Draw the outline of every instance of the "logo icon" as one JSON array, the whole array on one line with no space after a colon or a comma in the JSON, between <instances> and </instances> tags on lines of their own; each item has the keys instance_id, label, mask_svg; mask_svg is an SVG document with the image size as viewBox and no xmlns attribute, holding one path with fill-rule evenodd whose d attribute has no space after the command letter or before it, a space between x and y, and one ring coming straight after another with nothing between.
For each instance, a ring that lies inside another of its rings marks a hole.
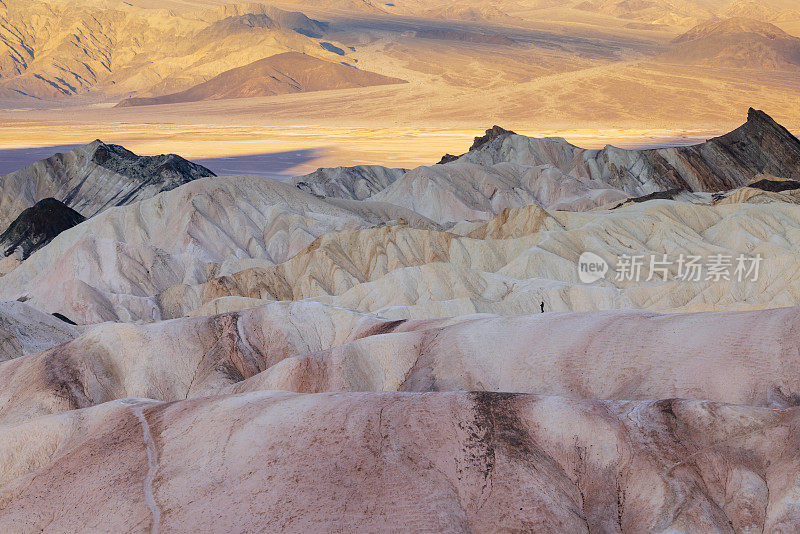
<instances>
[{"instance_id":1,"label":"logo icon","mask_svg":"<svg viewBox=\"0 0 800 534\"><path fill-rule=\"evenodd\" d=\"M587 284L595 282L603 278L609 269L608 263L601 257L591 252L585 252L580 255L578 262L578 275L581 282Z\"/></svg>"}]
</instances>

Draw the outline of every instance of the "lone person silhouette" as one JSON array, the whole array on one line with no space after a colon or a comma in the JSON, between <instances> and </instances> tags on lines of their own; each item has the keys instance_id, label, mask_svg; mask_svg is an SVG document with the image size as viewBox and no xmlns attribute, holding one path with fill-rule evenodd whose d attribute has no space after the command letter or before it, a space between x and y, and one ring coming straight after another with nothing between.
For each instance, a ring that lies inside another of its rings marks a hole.
<instances>
[{"instance_id":1,"label":"lone person silhouette","mask_svg":"<svg viewBox=\"0 0 800 534\"><path fill-rule=\"evenodd\" d=\"M541 302L541 312L544 313L544 302Z\"/></svg>"}]
</instances>

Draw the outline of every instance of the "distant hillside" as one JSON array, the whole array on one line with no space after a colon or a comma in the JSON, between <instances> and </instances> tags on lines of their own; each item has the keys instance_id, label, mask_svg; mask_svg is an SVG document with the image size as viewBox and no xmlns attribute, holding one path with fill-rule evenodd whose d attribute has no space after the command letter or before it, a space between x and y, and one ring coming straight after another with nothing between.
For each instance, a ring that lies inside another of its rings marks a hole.
<instances>
[{"instance_id":1,"label":"distant hillside","mask_svg":"<svg viewBox=\"0 0 800 534\"><path fill-rule=\"evenodd\" d=\"M800 66L800 39L788 34L773 24L747 18L738 17L724 20L711 20L696 26L673 41L678 46L670 51L661 55L660 59L673 63L767 70L790 70Z\"/></svg>"},{"instance_id":2,"label":"distant hillside","mask_svg":"<svg viewBox=\"0 0 800 534\"><path fill-rule=\"evenodd\" d=\"M182 91L230 69L246 65L258 59L290 51L315 55L333 60L335 55L320 46L328 24L308 18L303 14L260 4L236 4L178 14L164 9L143 9L120 2L100 2L96 7L88 0L71 3L53 0L1 0L0 5L0 98L53 99L85 94L104 95L115 100L131 96L152 96Z\"/></svg>"},{"instance_id":3,"label":"distant hillside","mask_svg":"<svg viewBox=\"0 0 800 534\"><path fill-rule=\"evenodd\" d=\"M504 12L493 6L479 6L455 5L453 6L434 8L422 13L426 17L436 19L476 22L513 20Z\"/></svg>"},{"instance_id":4,"label":"distant hillside","mask_svg":"<svg viewBox=\"0 0 800 534\"><path fill-rule=\"evenodd\" d=\"M725 18L743 17L768 22L776 22L797 20L800 19L800 12L794 9L783 9L777 6L764 5L764 3L751 0L741 0L730 5L720 14Z\"/></svg>"},{"instance_id":5,"label":"distant hillside","mask_svg":"<svg viewBox=\"0 0 800 534\"><path fill-rule=\"evenodd\" d=\"M353 67L323 60L303 54L292 52L287 52L259 60L247 65L229 70L203 83L181 92L155 97L126 99L117 104L120 107L165 104L263 96L281 94L404 83L405 81L358 69Z\"/></svg>"},{"instance_id":6,"label":"distant hillside","mask_svg":"<svg viewBox=\"0 0 800 534\"><path fill-rule=\"evenodd\" d=\"M585 0L577 3L574 7L579 10L610 15L625 19L653 24L661 24L681 26L690 26L700 21L713 16L713 12L695 2L689 2L681 0Z\"/></svg>"}]
</instances>

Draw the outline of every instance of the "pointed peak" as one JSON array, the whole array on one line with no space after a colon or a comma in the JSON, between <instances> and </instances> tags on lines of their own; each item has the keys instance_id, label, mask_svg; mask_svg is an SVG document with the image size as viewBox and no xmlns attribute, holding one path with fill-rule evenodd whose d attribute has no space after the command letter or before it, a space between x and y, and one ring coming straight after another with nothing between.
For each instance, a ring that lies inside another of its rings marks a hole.
<instances>
[{"instance_id":1,"label":"pointed peak","mask_svg":"<svg viewBox=\"0 0 800 534\"><path fill-rule=\"evenodd\" d=\"M48 197L38 201L31 207L23 211L23 213L30 211L33 212L44 210L58 210L76 214L80 217L80 214L56 198Z\"/></svg>"},{"instance_id":2,"label":"pointed peak","mask_svg":"<svg viewBox=\"0 0 800 534\"><path fill-rule=\"evenodd\" d=\"M770 120L768 121L774 122L774 120L767 114L761 110L757 110L751 107L748 110L748 119L747 117L748 122L757 121Z\"/></svg>"},{"instance_id":3,"label":"pointed peak","mask_svg":"<svg viewBox=\"0 0 800 534\"><path fill-rule=\"evenodd\" d=\"M457 160L461 157L459 156L446 153L437 164L441 165L446 164Z\"/></svg>"},{"instance_id":4,"label":"pointed peak","mask_svg":"<svg viewBox=\"0 0 800 534\"><path fill-rule=\"evenodd\" d=\"M747 121L744 127L751 131L771 131L790 142L797 143L797 140L792 133L766 113L760 110L757 110L751 107L748 111L748 116Z\"/></svg>"},{"instance_id":5,"label":"pointed peak","mask_svg":"<svg viewBox=\"0 0 800 534\"><path fill-rule=\"evenodd\" d=\"M468 152L472 152L481 148L499 138L509 135L516 135L514 131L507 130L495 124L493 127L486 130L484 136L476 136L473 143ZM446 164L460 159L464 154L457 156L448 153L444 155L440 161L436 164Z\"/></svg>"},{"instance_id":6,"label":"pointed peak","mask_svg":"<svg viewBox=\"0 0 800 534\"><path fill-rule=\"evenodd\" d=\"M470 151L476 150L500 137L507 135L515 135L515 132L503 128L495 124L492 128L486 130L484 136L475 137L474 142L470 149Z\"/></svg>"},{"instance_id":7,"label":"pointed peak","mask_svg":"<svg viewBox=\"0 0 800 534\"><path fill-rule=\"evenodd\" d=\"M87 150L92 153L98 149L98 148L106 146L106 143L99 139L95 139L95 140L88 143L82 147L85 150Z\"/></svg>"}]
</instances>

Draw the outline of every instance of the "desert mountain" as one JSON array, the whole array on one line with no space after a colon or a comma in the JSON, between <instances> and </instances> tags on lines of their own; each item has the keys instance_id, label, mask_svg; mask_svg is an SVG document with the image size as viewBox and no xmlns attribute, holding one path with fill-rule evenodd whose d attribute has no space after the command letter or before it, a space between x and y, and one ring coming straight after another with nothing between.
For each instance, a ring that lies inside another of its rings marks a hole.
<instances>
[{"instance_id":1,"label":"desert mountain","mask_svg":"<svg viewBox=\"0 0 800 534\"><path fill-rule=\"evenodd\" d=\"M661 56L663 60L684 64L764 70L793 70L800 67L800 38L788 34L773 24L752 19L738 17L722 20L710 20L699 25L673 40L677 47Z\"/></svg>"},{"instance_id":2,"label":"desert mountain","mask_svg":"<svg viewBox=\"0 0 800 534\"><path fill-rule=\"evenodd\" d=\"M6 227L24 210L47 198L54 198L84 217L90 217L110 207L124 205L148 198L198 178L215 175L209 170L173 154L153 156L138 156L120 146L107 144L98 140L66 153L60 153L9 174L0 177L0 227ZM19 228L17 234L37 230Z\"/></svg>"},{"instance_id":3,"label":"desert mountain","mask_svg":"<svg viewBox=\"0 0 800 534\"><path fill-rule=\"evenodd\" d=\"M726 19L738 17L754 18L765 22L791 18L794 5L791 1L781 0L767 0L760 2L749 0L716 0L712 1L696 0L581 0L572 4L575 9L614 16L624 20L633 20L664 29L671 26L686 26L691 27L711 19Z\"/></svg>"},{"instance_id":4,"label":"desert mountain","mask_svg":"<svg viewBox=\"0 0 800 534\"><path fill-rule=\"evenodd\" d=\"M640 308L661 311L698 311L791 305L800 289L793 279L774 282L777 273L799 269L792 252L798 205L774 199L767 210L761 202L734 197L732 201L713 206L663 200L638 203L610 211L576 213L547 211L532 206L510 210L483 225L462 224L448 232L402 228L365 230L320 238L299 255L278 266L251 267L212 279L198 286L183 284L166 289L157 299L163 317L178 317L196 310L214 310L214 301L225 300L229 310L237 297L245 307L257 304L254 300L314 300L395 319L448 317L473 313L536 313L542 305L547 311L581 311ZM612 278L599 285L581 284L574 263L586 249L604 257L612 269L623 254L641 256L644 263L676 249L678 243L683 254L705 256L717 251L723 255L762 254L762 276L756 281L729 279L712 282L703 278L687 284L678 279L676 265L666 278L652 279L644 286ZM67 295L57 297L66 313L79 314ZM771 244L761 243L768 234L774 240ZM32 294L37 299L43 294L37 287Z\"/></svg>"},{"instance_id":5,"label":"desert mountain","mask_svg":"<svg viewBox=\"0 0 800 534\"><path fill-rule=\"evenodd\" d=\"M771 5L750 0L741 0L731 4L720 13L721 18L745 18L758 20L764 22L779 22L800 19L800 12L794 9L786 9L787 6L783 6Z\"/></svg>"},{"instance_id":6,"label":"desert mountain","mask_svg":"<svg viewBox=\"0 0 800 534\"><path fill-rule=\"evenodd\" d=\"M633 20L654 25L693 25L700 21L713 15L713 11L708 4L689 0L586 0L575 4L575 9L596 13L601 13L629 20Z\"/></svg>"},{"instance_id":7,"label":"desert mountain","mask_svg":"<svg viewBox=\"0 0 800 534\"><path fill-rule=\"evenodd\" d=\"M460 3L443 7L436 7L420 13L426 18L474 22L497 21L510 21L511 17L500 9L492 5L476 6L464 5Z\"/></svg>"},{"instance_id":8,"label":"desert mountain","mask_svg":"<svg viewBox=\"0 0 800 534\"><path fill-rule=\"evenodd\" d=\"M165 104L234 98L241 98L282 94L403 83L399 80L360 70L351 66L322 60L311 56L294 52L288 52L262 59L247 65L224 72L208 81L179 93L147 98L131 98L121 101L118 105L122 107L129 106Z\"/></svg>"},{"instance_id":9,"label":"desert mountain","mask_svg":"<svg viewBox=\"0 0 800 534\"><path fill-rule=\"evenodd\" d=\"M733 255L761 251L766 270L797 269L791 250L800 225L791 188L754 187L765 170L797 182L800 142L763 113L752 110L745 126L702 145L642 151L582 150L558 139L534 139L503 131L478 139L469 153L450 163L394 173L376 168L320 170L316 177L297 178L292 186L253 176L200 179L153 198L101 214L64 232L0 280L0 297L9 299L28 298L30 303L85 324L110 320L150 320L250 306L266 301L311 299L394 318L451 316L472 313L534 313L542 304L549 310L573 311L624 308L695 311L793 302L789 296L799 292L792 279L773 287L769 277L744 285L731 282L680 284L671 280L651 281L647 290L620 282L588 287L577 280L573 262L586 249L610 260L625 253L649 257L672 250L681 242L682 252L703 255L714 249ZM640 192L672 190L677 183L694 194L665 196L675 201L644 198L609 212L571 213L617 206ZM773 202L769 216L757 202ZM379 187L385 187L365 200L354 200ZM727 186L738 191L711 196ZM764 244L765 234L775 238Z\"/></svg>"},{"instance_id":10,"label":"desert mountain","mask_svg":"<svg viewBox=\"0 0 800 534\"><path fill-rule=\"evenodd\" d=\"M319 43L326 26L301 14L259 4L227 5L208 10L183 13L134 7L123 2L100 6L77 2L5 0L0 6L0 93L6 97L56 98L91 93L102 97L131 94L162 94L182 91L231 69L249 64L264 57L290 51L340 59L337 55L326 51Z\"/></svg>"},{"instance_id":11,"label":"desert mountain","mask_svg":"<svg viewBox=\"0 0 800 534\"><path fill-rule=\"evenodd\" d=\"M328 23L314 20L299 12L280 9L273 5L255 2L241 3L221 2L219 6L200 11L187 14L187 18L195 18L213 25L209 28L215 28L219 31L228 26L239 26L238 30L244 33L249 33L248 28L258 27L270 29L276 28L284 30L291 30L306 34L321 35L328 29ZM214 32L206 30L211 37ZM221 34L226 34L227 32L221 30Z\"/></svg>"},{"instance_id":12,"label":"desert mountain","mask_svg":"<svg viewBox=\"0 0 800 534\"><path fill-rule=\"evenodd\" d=\"M536 204L546 208L574 211L591 209L623 200L628 196L636 197L676 189L697 192L720 192L744 186L762 173L798 180L800 176L800 141L765 113L750 109L746 123L733 131L698 145L644 150L628 150L607 146L601 150L588 150L573 145L562 138L532 138L495 126L476 138L468 153L459 156L445 155L439 165L418 168L404 173L390 182L371 179L365 191L375 191L369 198L404 206L443 224L451 224L461 220L484 220L500 214L504 209ZM326 182L333 171L323 169L308 177L296 178L294 183L315 193L348 198L366 198L353 192L364 179L364 169L355 167L335 171L336 187L315 185L318 181Z\"/></svg>"},{"instance_id":13,"label":"desert mountain","mask_svg":"<svg viewBox=\"0 0 800 534\"><path fill-rule=\"evenodd\" d=\"M501 213L504 209L534 204L551 209L563 209L572 211L587 210L622 201L628 197L627 193L598 181L593 182L574 177L551 165L527 166L504 162L493 165L480 165L462 161L444 165L422 167L412 170L380 192L369 199L399 205L417 212L443 225L451 225L461 221L484 221Z\"/></svg>"},{"instance_id":14,"label":"desert mountain","mask_svg":"<svg viewBox=\"0 0 800 534\"><path fill-rule=\"evenodd\" d=\"M492 121L520 130L531 125L542 131L577 126L584 131L603 130L611 124L623 130L646 128L644 116L671 130L700 129L705 135L732 127L731 119L756 100L785 122L793 119L790 94L797 91L796 79L788 76L781 59L760 46L772 47L772 41L755 42L752 57L768 57L754 85L752 69L714 69L676 59L663 54L681 46L671 41L702 21L748 15L747 2L679 0L526 1L502 0L487 2L446 0L389 2L283 2L278 7L255 4L222 5L225 1L147 0L42 0L36 1L8 0L0 8L0 94L5 116L27 121L31 107L40 109L35 115L47 118L56 107L60 116L79 122L86 135L97 136L97 126L122 120L122 130L140 131L142 123L163 125L148 131L148 137L174 138L172 133L212 129L218 124L249 126L266 116L270 125L317 125L323 116L334 126L373 128L388 117L396 127L443 127L464 131ZM410 82L350 91L299 96L293 93L265 96L243 104L231 98L211 106L199 103L153 110L119 111L98 104L116 103L129 98L150 98L181 93L224 73L288 51L335 63L343 62L365 71ZM797 38L799 21L790 11L798 6L790 0L764 0L761 17ZM381 162L374 152L370 159L352 157L347 164ZM345 161L332 160L318 165L335 166ZM391 165L407 166L401 158Z\"/></svg>"},{"instance_id":15,"label":"desert mountain","mask_svg":"<svg viewBox=\"0 0 800 534\"><path fill-rule=\"evenodd\" d=\"M103 123L122 121L121 130L140 131L142 123L162 125L148 130L147 138L175 139L172 133L214 129L219 124L248 128L266 116L270 125L317 125L323 116L332 127L374 128L389 118L399 128L453 128L462 132L493 121L520 130L533 124L542 131L578 126L585 131L603 130L611 124L624 130L646 128L644 116L669 129L717 132L733 126L729 119L756 100L786 121L794 117L789 94L798 91L779 50L768 51L777 43L756 37L747 56L766 58L754 85L752 69L713 69L716 59L698 65L663 54L682 46L671 41L701 22L748 11L742 2L678 0L558 2L499 0L488 2L446 0L382 2L349 1L280 3L278 7L255 4L224 5L214 0L132 0L128 2L91 0L8 0L0 8L0 94L5 116L28 121L32 107L38 117L60 116L78 122L86 135L94 136ZM347 63L362 71L409 82L348 91L271 94L244 103L232 97L208 106L204 100L170 108L119 111L103 105L131 98L155 98L184 92L227 72L284 53L304 54L331 63ZM795 38L800 32L792 0L764 0L764 18ZM349 164L382 161L373 152L369 159L353 156ZM344 161L332 160L319 165L336 166ZM407 166L400 158L392 165Z\"/></svg>"},{"instance_id":16,"label":"desert mountain","mask_svg":"<svg viewBox=\"0 0 800 534\"><path fill-rule=\"evenodd\" d=\"M385 203L320 198L292 186L258 176L236 176L197 180L144 201L101 213L61 234L0 280L0 285L10 291L13 286L27 295L17 294L14 299L26 297L35 285L49 295L43 299L52 303L62 300L92 302L80 312L76 309L51 309L81 323L100 317L111 320L120 317L153 320L161 317L155 295L175 284L195 284L204 282L210 277L237 271L252 265L267 266L285 261L309 246L315 238L327 232L353 230L395 222L423 228L437 228L433 222L405 208ZM50 277L55 285L36 283Z\"/></svg>"},{"instance_id":17,"label":"desert mountain","mask_svg":"<svg viewBox=\"0 0 800 534\"><path fill-rule=\"evenodd\" d=\"M309 227L301 218L288 226L292 207L274 199L261 207L271 218L253 218L252 227L267 238L268 249L254 240L236 245L221 236L236 237L230 225L244 217L231 208L212 207L226 199L225 188L200 195L195 202L214 214L215 221L199 221L187 227L171 218L155 219L145 228L135 229L135 220L148 217L157 199L142 212L124 208L94 218L67 231L0 280L3 298L29 297L29 302L82 323L124 318L147 320L182 316L197 308L220 309L213 301L228 300L221 309L235 309L272 301L310 299L393 318L454 316L472 313L535 313L543 302L546 310L557 311L632 308L693 311L789 305L800 291L794 278L775 283L776 273L799 268L792 252L799 224L796 204L771 202L767 211L762 204L734 202L712 206L661 200L634 204L598 215L590 213L548 212L533 206L510 211L482 226L463 225L453 230L468 232L467 237L430 228L379 227L332 234L312 242L313 233L372 225L358 217ZM615 257L625 254L659 257L680 242L685 254L706 255L716 250L731 255L758 253L763 255L762 277L755 282L728 280L682 283L677 279L651 280L646 287L610 279L603 285L580 285L575 268L576 258L585 250L593 250L613 265ZM315 210L325 206L319 198L301 195L296 199ZM241 200L257 207L265 197L251 194ZM149 235L162 237L149 244L139 241ZM181 200L176 196L164 204L165 209ZM401 216L397 211L383 220Z\"/></svg>"}]
</instances>

